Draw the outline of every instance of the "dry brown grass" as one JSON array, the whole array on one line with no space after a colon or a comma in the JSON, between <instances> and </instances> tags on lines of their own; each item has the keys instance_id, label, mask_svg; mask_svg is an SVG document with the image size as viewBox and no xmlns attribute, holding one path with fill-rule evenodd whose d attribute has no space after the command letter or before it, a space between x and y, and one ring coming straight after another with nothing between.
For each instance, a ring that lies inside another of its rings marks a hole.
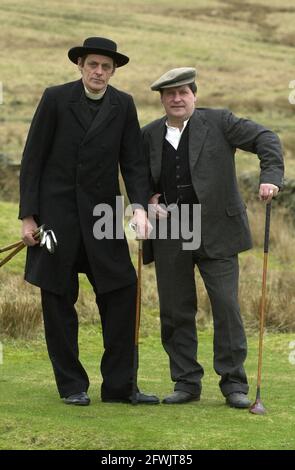
<instances>
[{"instance_id":1,"label":"dry brown grass","mask_svg":"<svg viewBox=\"0 0 295 470\"><path fill-rule=\"evenodd\" d=\"M13 274L8 274L3 269L0 273L0 287L1 291L0 304L0 336L9 336L13 338L32 338L42 331L42 311L41 307L39 289L25 282L22 276ZM99 315L93 296L90 292L81 290L77 306L80 323L95 324L99 322Z\"/></svg>"},{"instance_id":2,"label":"dry brown grass","mask_svg":"<svg viewBox=\"0 0 295 470\"><path fill-rule=\"evenodd\" d=\"M20 276L7 275L1 271L0 276L1 295L0 302L0 328L1 336L7 335L13 338L32 338L40 328L42 323L41 308L37 290L30 286L25 288L24 287L24 282Z\"/></svg>"},{"instance_id":3,"label":"dry brown grass","mask_svg":"<svg viewBox=\"0 0 295 470\"><path fill-rule=\"evenodd\" d=\"M274 204L271 217L271 221L268 270L267 280L266 329L280 332L295 331L295 274L294 270L295 250L295 241L294 224L285 211ZM259 323L259 309L261 294L265 215L265 205L260 202L251 202L248 206L248 212L254 246L254 250L240 255L240 285L239 294L241 311L244 322L247 329L257 331ZM199 307L198 320L201 326L206 325L212 320L210 303L202 281L199 278L198 285Z\"/></svg>"},{"instance_id":4,"label":"dry brown grass","mask_svg":"<svg viewBox=\"0 0 295 470\"><path fill-rule=\"evenodd\" d=\"M24 283L19 276L11 275L5 279L1 278L0 323L1 336L7 335L14 338L32 338L42 331L42 316L38 290ZM269 269L266 310L266 326L268 330L284 332L295 331L295 295L294 291L295 279L295 273ZM242 315L247 330L258 330L259 303L261 294L262 260L250 254L242 257L241 263L240 286L240 303ZM142 290L143 294L141 324L141 337L147 336L159 328L159 314L157 292L154 270L152 266L144 268ZM77 307L80 323L89 324L97 324L100 329L99 315L92 293L81 291ZM198 327L203 329L212 323L211 309L209 299L199 274L197 272L198 302L198 312L197 319Z\"/></svg>"},{"instance_id":5,"label":"dry brown grass","mask_svg":"<svg viewBox=\"0 0 295 470\"><path fill-rule=\"evenodd\" d=\"M269 269L267 279L267 294L265 316L265 324L266 330L276 332L295 332L295 273L288 271L281 271ZM261 293L262 273L262 260L250 254L242 257L240 261L240 280L239 297L241 313L245 327L248 332L257 332L259 327L259 317ZM212 324L212 316L210 302L203 283L198 273L197 275L198 295L198 310L197 321L198 327L202 329L207 327Z\"/></svg>"},{"instance_id":6,"label":"dry brown grass","mask_svg":"<svg viewBox=\"0 0 295 470\"><path fill-rule=\"evenodd\" d=\"M0 197L2 201L18 201L19 197L19 171L17 167L8 166L0 163Z\"/></svg>"},{"instance_id":7,"label":"dry brown grass","mask_svg":"<svg viewBox=\"0 0 295 470\"><path fill-rule=\"evenodd\" d=\"M270 240L270 252L275 254L275 257L282 263L289 263L294 265L295 255L295 240L294 223L285 209L279 208L274 202L271 217ZM248 213L254 247L263 248L264 238L265 210L265 205L258 202L253 202L248 205Z\"/></svg>"},{"instance_id":8,"label":"dry brown grass","mask_svg":"<svg viewBox=\"0 0 295 470\"><path fill-rule=\"evenodd\" d=\"M14 338L32 339L42 332L43 325L39 289L29 284L23 280L22 276L14 274L8 273L3 269L0 273L0 338L7 336ZM146 337L153 331L158 328L159 323L158 312L157 290L155 284L155 276L153 268L146 268L144 275L144 284L142 290L142 294L141 337ZM99 312L95 301L95 297L91 289L82 282L76 307L80 324L96 324L98 329L101 329Z\"/></svg>"},{"instance_id":9,"label":"dry brown grass","mask_svg":"<svg viewBox=\"0 0 295 470\"><path fill-rule=\"evenodd\" d=\"M269 330L285 332L290 331L295 331L295 274L294 270L295 246L294 224L286 215L284 210L274 206L271 223L269 263L267 280L266 327ZM239 296L242 316L247 330L257 331L259 320L259 308L261 292L265 212L265 205L257 202L249 204L248 210L254 245L254 250L240 255L240 285ZM143 305L145 310L153 309L154 314L158 315L158 302L154 270L153 266L144 267L143 276ZM198 306L197 323L200 328L205 328L212 323L212 318L210 302L201 277L196 269L196 279L198 295Z\"/></svg>"},{"instance_id":10,"label":"dry brown grass","mask_svg":"<svg viewBox=\"0 0 295 470\"><path fill-rule=\"evenodd\" d=\"M284 332L291 331L295 331L295 293L294 289L295 281L295 272L285 271L269 268L267 278L267 295L265 321L267 330ZM259 313L261 294L262 272L262 260L257 259L254 255L247 255L242 260L241 265L240 302L241 310L245 325L249 329L258 331L259 319Z\"/></svg>"},{"instance_id":11,"label":"dry brown grass","mask_svg":"<svg viewBox=\"0 0 295 470\"><path fill-rule=\"evenodd\" d=\"M295 272L294 268L295 250L295 239L293 223L286 217L286 212L274 204L271 220L271 232L268 275L268 290L266 310L266 325L269 330L284 331L295 331ZM1 335L29 338L41 331L42 321L41 309L38 289L24 282L22 276L6 272L3 267L0 273L1 296L0 301L0 329ZM242 254L240 258L240 302L242 315L247 329L256 331L258 327L258 316L261 291L265 209L264 204L257 202L252 202L247 205L254 243L254 250ZM155 331L159 330L159 306L154 265L143 266L142 275L142 298L141 337L146 336ZM92 291L82 278L79 299L77 305L80 323L95 324L100 328L99 314ZM198 293L198 311L197 320L199 328L205 328L212 323L211 306L204 285L199 274L196 269L196 277ZM136 267L137 261L137 241L129 240L132 258Z\"/></svg>"}]
</instances>

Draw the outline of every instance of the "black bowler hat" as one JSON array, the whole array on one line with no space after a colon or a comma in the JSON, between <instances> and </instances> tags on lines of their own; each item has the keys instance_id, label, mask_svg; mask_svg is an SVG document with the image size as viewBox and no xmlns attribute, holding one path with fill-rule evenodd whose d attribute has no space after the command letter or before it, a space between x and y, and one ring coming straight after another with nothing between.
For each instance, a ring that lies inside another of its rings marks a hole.
<instances>
[{"instance_id":1,"label":"black bowler hat","mask_svg":"<svg viewBox=\"0 0 295 470\"><path fill-rule=\"evenodd\" d=\"M83 46L79 46L71 48L68 53L68 56L71 61L77 64L78 58L84 56L88 54L98 54L107 56L113 58L114 61L117 67L123 66L129 62L129 58L126 56L117 52L117 44L113 41L109 39L100 37L91 37L84 40Z\"/></svg>"}]
</instances>

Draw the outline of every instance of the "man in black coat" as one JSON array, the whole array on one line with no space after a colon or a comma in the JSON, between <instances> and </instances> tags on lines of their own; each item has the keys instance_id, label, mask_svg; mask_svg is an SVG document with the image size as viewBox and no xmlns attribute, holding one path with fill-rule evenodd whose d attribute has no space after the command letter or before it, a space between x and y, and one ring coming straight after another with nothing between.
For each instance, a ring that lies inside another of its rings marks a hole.
<instances>
[{"instance_id":1,"label":"man in black coat","mask_svg":"<svg viewBox=\"0 0 295 470\"><path fill-rule=\"evenodd\" d=\"M20 217L23 221L22 236L28 248L25 276L27 281L40 287L47 345L54 372L59 393L67 404L88 405L90 400L87 394L89 383L87 374L79 360L78 343L78 323L77 314L74 306L78 296L78 272L85 272L92 285L101 317L104 343L104 352L101 363L102 380L101 395L103 401L129 402L132 388L136 293L136 274L131 261L125 236L103 236L95 230L96 216L103 213L99 208L107 204L111 211L111 221L117 228L121 215L116 211L119 190L119 166L121 171L129 198L134 210L134 219L139 237L144 238L148 224L145 210L150 193L148 169L143 157L140 130L135 107L131 96L107 84L117 68L127 64L130 58L118 52L116 43L106 38L93 37L85 40L83 46L70 49L68 55L70 60L77 64L82 76L80 80L46 89L34 115L23 154L20 179ZM40 223L54 231L58 244L54 254L42 249L33 238L33 234ZM157 397L137 392L137 403L158 403Z\"/></svg>"},{"instance_id":2,"label":"man in black coat","mask_svg":"<svg viewBox=\"0 0 295 470\"><path fill-rule=\"evenodd\" d=\"M258 155L261 169L259 194L262 200L269 201L276 195L282 185L283 171L282 152L278 136L253 121L238 118L226 109L195 108L196 96L195 69L186 67L170 70L151 86L152 90L160 91L162 103L167 115L147 125L143 130L145 154L150 166L150 174L154 195L149 203L159 223L169 216L167 240L160 236L144 242L144 263L155 261L160 304L162 343L169 357L171 377L175 384L174 392L162 401L166 404L179 404L200 399L203 369L197 360L197 339L195 321L197 302L193 267L198 266L211 302L214 325L214 369L221 377L219 385L228 405L239 408L249 407L247 378L244 368L247 350L246 338L240 314L238 299L238 253L251 248L251 238L245 205L238 191L234 158L236 147ZM194 238L198 238L196 232L200 230L200 245L190 249L184 248L186 237L182 236L182 225L185 221ZM193 209L201 204L201 224L196 225ZM181 223L179 237L172 233L174 217ZM188 208L187 221L183 220L185 214L182 210L185 204ZM171 207L166 211L167 203Z\"/></svg>"}]
</instances>

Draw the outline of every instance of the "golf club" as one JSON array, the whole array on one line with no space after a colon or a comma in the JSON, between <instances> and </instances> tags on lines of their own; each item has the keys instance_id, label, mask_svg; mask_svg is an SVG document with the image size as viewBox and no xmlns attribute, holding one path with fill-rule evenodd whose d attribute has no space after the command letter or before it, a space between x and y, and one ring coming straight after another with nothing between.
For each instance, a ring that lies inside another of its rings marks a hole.
<instances>
[{"instance_id":1,"label":"golf club","mask_svg":"<svg viewBox=\"0 0 295 470\"><path fill-rule=\"evenodd\" d=\"M37 228L33 235L35 239L39 239L41 248L46 244L46 248L50 253L54 253L57 242L54 232L51 230L44 230L44 225ZM9 255L8 255L0 261L0 268L4 265L9 261L19 252L27 245L21 240L20 241L10 244L4 247L0 248L0 253L13 249Z\"/></svg>"},{"instance_id":2,"label":"golf club","mask_svg":"<svg viewBox=\"0 0 295 470\"><path fill-rule=\"evenodd\" d=\"M259 340L258 367L257 376L257 382L256 399L254 403L250 406L249 411L250 413L259 415L263 415L267 412L261 400L261 385L262 363L263 338L264 330L265 307L266 301L266 282L267 270L268 252L270 229L271 201L266 204L265 232L264 245L263 277L262 278L262 292L260 306L260 317Z\"/></svg>"},{"instance_id":3,"label":"golf club","mask_svg":"<svg viewBox=\"0 0 295 470\"><path fill-rule=\"evenodd\" d=\"M19 243L13 251L8 255L0 261L0 267L1 267L5 264L11 259L20 251L26 246L22 243ZM8 251L4 249L3 249L2 251Z\"/></svg>"},{"instance_id":4,"label":"golf club","mask_svg":"<svg viewBox=\"0 0 295 470\"><path fill-rule=\"evenodd\" d=\"M8 251L21 245L23 245L23 242L22 241L18 241L16 242L11 244L4 247L0 248L0 253L7 251Z\"/></svg>"},{"instance_id":5,"label":"golf club","mask_svg":"<svg viewBox=\"0 0 295 470\"><path fill-rule=\"evenodd\" d=\"M137 403L137 398L136 398L138 390L137 382L139 359L139 329L140 325L141 303L141 279L142 257L142 239L137 239L138 243L138 250L137 273L137 280L136 303L136 312L135 325L134 348L133 373L132 382L132 388L131 403L136 406ZM129 225L130 229L135 233L137 228L135 222L130 222Z\"/></svg>"},{"instance_id":6,"label":"golf club","mask_svg":"<svg viewBox=\"0 0 295 470\"><path fill-rule=\"evenodd\" d=\"M0 253L7 251L8 251L14 248L14 250L8 255L0 261L0 267L1 267L9 261L20 251L26 246L22 240L19 241L11 244L10 244L4 247L0 248ZM35 239L40 238L40 237L43 233L44 224L43 226L38 227L34 233L34 235L33 235Z\"/></svg>"},{"instance_id":7,"label":"golf club","mask_svg":"<svg viewBox=\"0 0 295 470\"><path fill-rule=\"evenodd\" d=\"M138 257L137 282L136 305L135 331L134 350L133 372L132 389L132 396L131 401L133 405L137 404L137 398L136 398L138 390L137 381L138 370L139 360L139 329L140 325L141 303L141 278L142 256L142 240L138 239Z\"/></svg>"}]
</instances>

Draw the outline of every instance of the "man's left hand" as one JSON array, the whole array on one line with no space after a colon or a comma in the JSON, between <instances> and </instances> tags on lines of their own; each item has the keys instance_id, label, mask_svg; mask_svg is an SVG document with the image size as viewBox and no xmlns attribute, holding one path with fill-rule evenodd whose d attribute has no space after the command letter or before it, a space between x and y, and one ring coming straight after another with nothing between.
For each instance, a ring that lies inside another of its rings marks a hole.
<instances>
[{"instance_id":1,"label":"man's left hand","mask_svg":"<svg viewBox=\"0 0 295 470\"><path fill-rule=\"evenodd\" d=\"M278 194L279 190L279 189L276 185L265 183L263 184L261 184L259 190L259 196L260 200L267 202L270 202L274 196L275 197Z\"/></svg>"},{"instance_id":2,"label":"man's left hand","mask_svg":"<svg viewBox=\"0 0 295 470\"><path fill-rule=\"evenodd\" d=\"M136 228L136 238L139 239L148 239L149 235L153 228L147 217L147 212L143 209L135 209L131 222Z\"/></svg>"}]
</instances>

